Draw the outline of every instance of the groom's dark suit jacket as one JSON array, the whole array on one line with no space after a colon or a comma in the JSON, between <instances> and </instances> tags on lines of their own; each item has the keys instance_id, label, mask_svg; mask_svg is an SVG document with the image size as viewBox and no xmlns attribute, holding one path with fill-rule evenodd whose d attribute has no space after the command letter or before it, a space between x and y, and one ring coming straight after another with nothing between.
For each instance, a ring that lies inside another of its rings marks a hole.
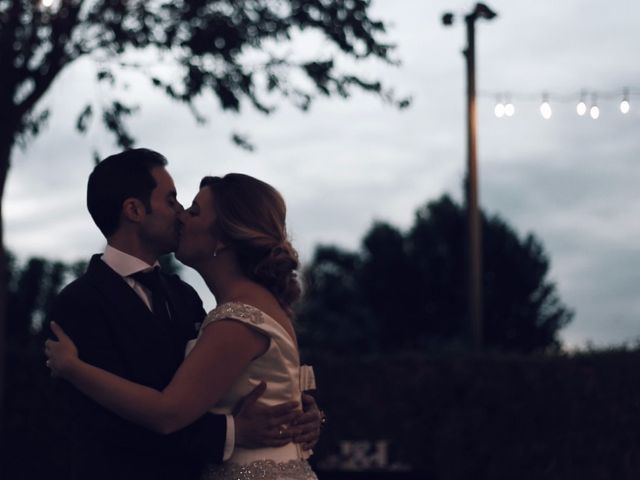
<instances>
[{"instance_id":1,"label":"groom's dark suit jacket","mask_svg":"<svg viewBox=\"0 0 640 480\"><path fill-rule=\"evenodd\" d=\"M175 275L163 275L168 290L173 313L171 324L161 324L129 285L96 255L91 260L86 273L63 289L57 298L50 314L50 319L56 321L77 345L80 357L87 362L135 382L160 390L167 386L184 357L185 343L196 335L196 324L202 321L205 315L201 301L195 291ZM226 420L224 416L208 414L187 428L170 435L157 434L122 419L106 410L64 381L59 381L60 399L67 404L73 427L70 453L72 477L76 479L140 480L153 479L196 479L204 463L221 463L226 433Z\"/></svg>"}]
</instances>

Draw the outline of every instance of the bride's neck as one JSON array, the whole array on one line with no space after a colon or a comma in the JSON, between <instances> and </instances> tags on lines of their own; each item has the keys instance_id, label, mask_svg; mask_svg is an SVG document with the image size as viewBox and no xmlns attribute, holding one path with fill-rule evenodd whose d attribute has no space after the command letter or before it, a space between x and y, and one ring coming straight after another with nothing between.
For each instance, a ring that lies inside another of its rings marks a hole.
<instances>
[{"instance_id":1,"label":"bride's neck","mask_svg":"<svg viewBox=\"0 0 640 480\"><path fill-rule=\"evenodd\" d=\"M222 256L216 258L204 265L199 266L197 270L214 296L217 304L220 304L232 301L243 295L248 286L253 283L244 274L237 263L229 259Z\"/></svg>"}]
</instances>

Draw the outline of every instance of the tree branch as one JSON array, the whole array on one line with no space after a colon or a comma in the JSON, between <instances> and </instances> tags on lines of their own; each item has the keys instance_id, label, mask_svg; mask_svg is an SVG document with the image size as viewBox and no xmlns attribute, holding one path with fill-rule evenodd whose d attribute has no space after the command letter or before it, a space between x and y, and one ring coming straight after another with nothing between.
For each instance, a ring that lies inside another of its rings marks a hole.
<instances>
[{"instance_id":1,"label":"tree branch","mask_svg":"<svg viewBox=\"0 0 640 480\"><path fill-rule=\"evenodd\" d=\"M46 54L38 68L32 72L32 78L34 82L34 87L32 91L17 107L17 113L21 118L28 114L49 88L62 69L77 58L67 55L66 48L75 28L78 26L78 22L81 2L63 2L61 9L51 22L51 36L49 40L52 44L51 50Z\"/></svg>"}]
</instances>

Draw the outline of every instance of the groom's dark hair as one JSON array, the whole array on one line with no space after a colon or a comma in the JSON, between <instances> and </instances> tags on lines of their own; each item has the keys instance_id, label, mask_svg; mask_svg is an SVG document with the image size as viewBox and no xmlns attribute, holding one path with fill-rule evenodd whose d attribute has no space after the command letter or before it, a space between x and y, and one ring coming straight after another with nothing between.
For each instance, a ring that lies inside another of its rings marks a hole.
<instances>
[{"instance_id":1,"label":"groom's dark hair","mask_svg":"<svg viewBox=\"0 0 640 480\"><path fill-rule=\"evenodd\" d=\"M106 158L97 164L89 177L87 189L87 207L94 221L105 237L109 237L118 229L123 203L128 198L138 198L145 206L147 212L151 212L150 199L152 190L156 187L156 183L151 173L152 168L167 166L167 160L162 154L149 149L139 148L137 149L129 149Z\"/></svg>"}]
</instances>

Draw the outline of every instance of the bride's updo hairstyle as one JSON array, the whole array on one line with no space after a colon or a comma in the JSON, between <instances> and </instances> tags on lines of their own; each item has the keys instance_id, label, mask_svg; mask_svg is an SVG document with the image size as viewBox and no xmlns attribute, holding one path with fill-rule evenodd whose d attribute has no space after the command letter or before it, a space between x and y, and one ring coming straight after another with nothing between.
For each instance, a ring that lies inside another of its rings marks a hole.
<instances>
[{"instance_id":1,"label":"bride's updo hairstyle","mask_svg":"<svg viewBox=\"0 0 640 480\"><path fill-rule=\"evenodd\" d=\"M234 250L241 269L246 276L270 290L288 314L292 315L292 306L301 295L301 289L297 274L299 266L298 254L288 239L286 228L286 208L284 200L278 191L266 183L247 175L235 173L231 173L221 177L204 177L200 184L200 188L206 187L211 188L216 216L215 233L229 246Z\"/></svg>"}]
</instances>

